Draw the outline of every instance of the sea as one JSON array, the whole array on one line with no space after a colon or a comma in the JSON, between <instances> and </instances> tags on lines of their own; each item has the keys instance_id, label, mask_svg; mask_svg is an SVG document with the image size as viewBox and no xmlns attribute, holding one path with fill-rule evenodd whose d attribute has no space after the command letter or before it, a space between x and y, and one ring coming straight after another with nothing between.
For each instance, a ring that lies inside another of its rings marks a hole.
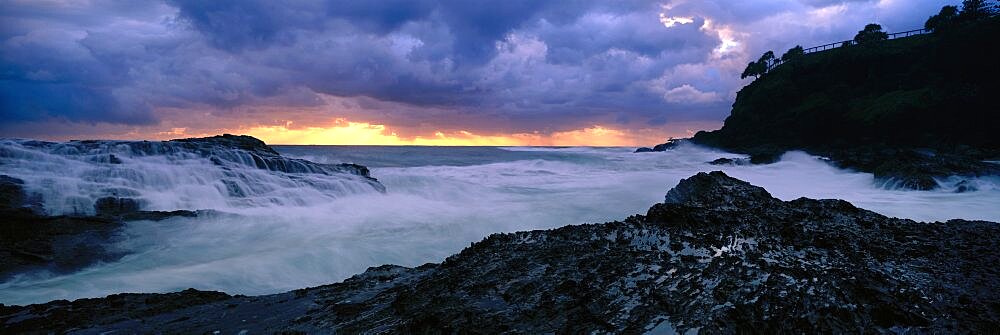
<instances>
[{"instance_id":1,"label":"sea","mask_svg":"<svg viewBox=\"0 0 1000 335\"><path fill-rule=\"evenodd\" d=\"M942 178L939 189L929 191L901 190L891 183L877 183L871 174L837 168L822 158L799 152L787 152L777 163L765 165L710 165L711 160L744 156L686 143L666 152L634 153L631 147L433 147L411 146L272 146L284 156L322 163L354 163L370 167L371 175L385 186L384 194L354 178L306 176L249 168L245 171L220 170L208 160L192 154L167 152L161 155L119 156L120 164L102 164L71 146L37 146L23 140L0 140L0 173L24 179L28 190L42 195L48 214L83 214L96 197L110 189L143 198L145 210L204 209L212 211L194 218L178 217L160 221L130 221L112 247L128 254L117 261L102 263L68 274L32 273L19 275L0 284L0 303L11 305L100 296L125 292L169 292L191 288L222 291L232 294L260 295L337 282L381 264L413 266L440 261L491 234L621 220L633 214L644 214L651 205L664 201L664 194L682 179L700 172L717 170L765 188L778 199L837 198L885 215L921 221L960 219L1000 221L1000 179L994 177L970 179L975 191L956 193L957 178ZM237 177L243 195L235 197L218 184L220 178Z\"/></svg>"}]
</instances>

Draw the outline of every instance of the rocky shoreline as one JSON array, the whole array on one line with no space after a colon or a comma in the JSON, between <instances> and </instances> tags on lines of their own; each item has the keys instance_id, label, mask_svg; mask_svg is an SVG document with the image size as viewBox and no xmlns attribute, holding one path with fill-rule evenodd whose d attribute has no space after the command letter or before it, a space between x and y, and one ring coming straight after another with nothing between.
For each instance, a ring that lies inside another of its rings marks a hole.
<instances>
[{"instance_id":1,"label":"rocky shoreline","mask_svg":"<svg viewBox=\"0 0 1000 335\"><path fill-rule=\"evenodd\" d=\"M689 143L721 148L750 156L748 158L728 157L721 157L708 163L715 165L771 164L778 161L786 151L799 150L825 158L834 166L873 174L877 183L915 190L933 190L940 186L939 181L953 177L958 177L951 187L958 192L972 191L967 179L988 176L1000 176L1000 164L994 163L1000 160L1000 151L973 148L968 146L936 149L930 148L912 148L882 145L861 145L849 148L816 148L780 147L772 145L750 148L728 147L711 140L706 140L706 135L689 139L674 139L651 148L643 147L636 149L635 153L660 152L673 149L684 143Z\"/></svg>"},{"instance_id":2,"label":"rocky shoreline","mask_svg":"<svg viewBox=\"0 0 1000 335\"><path fill-rule=\"evenodd\" d=\"M995 266L1000 260L1000 227L997 223L959 220L925 223L886 217L839 200L778 200L761 188L714 171L684 179L645 214L615 222L569 226L557 229L492 235L440 263L410 268L388 265L373 268L340 283L271 295L251 297L193 290L163 294L119 294L102 298L0 307L0 328L5 332L141 333L152 332L202 333L208 332L409 333L438 332L497 333L502 332L536 333L747 332L915 332L919 333L988 332L1000 323L1000 271Z\"/></svg>"},{"instance_id":3,"label":"rocky shoreline","mask_svg":"<svg viewBox=\"0 0 1000 335\"><path fill-rule=\"evenodd\" d=\"M175 217L191 217L213 213L206 210L188 210L156 211L145 208L143 199L125 189L110 189L105 196L96 199L91 208L71 214L53 214L46 210L40 195L29 191L24 180L6 175L0 175L0 281L9 279L14 275L46 272L58 274L73 272L98 263L115 261L128 254L127 250L118 250L113 247L125 225L132 221L158 221ZM212 137L180 139L168 141L74 141L62 143L35 141L23 142L24 146L35 148L53 148L57 151L73 153L103 169L122 164L121 152L136 156L147 156L180 153L196 155L227 171L234 178L220 180L234 197L245 195L235 181L239 174L238 169L246 167L295 175L308 174L345 174L358 177L375 191L384 192L386 188L371 176L367 167L355 164L321 164L299 159L284 157L256 138L226 134ZM0 158L16 157L17 152L0 149Z\"/></svg>"}]
</instances>

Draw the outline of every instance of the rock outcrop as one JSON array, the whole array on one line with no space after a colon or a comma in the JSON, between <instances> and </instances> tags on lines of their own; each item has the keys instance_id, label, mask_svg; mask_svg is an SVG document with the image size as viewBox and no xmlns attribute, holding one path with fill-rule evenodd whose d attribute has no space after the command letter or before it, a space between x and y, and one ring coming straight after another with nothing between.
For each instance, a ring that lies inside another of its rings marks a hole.
<instances>
[{"instance_id":1,"label":"rock outcrop","mask_svg":"<svg viewBox=\"0 0 1000 335\"><path fill-rule=\"evenodd\" d=\"M193 217L207 212L197 210L151 211L145 206L146 202L136 191L125 187L107 187L95 192L99 194L93 202L92 211L80 211L64 215L46 211L41 195L29 191L24 180L6 175L0 175L0 280L5 280L14 275L34 271L45 271L60 273L75 271L98 262L115 261L127 253L113 247L125 222L140 220L161 220L177 216ZM221 180L231 193L245 193L239 182L251 179L242 175L248 170L261 169L285 173L296 179L302 174L347 174L349 178L359 180L362 188L369 186L384 193L384 186L371 176L367 167L354 164L321 164L299 159L283 157L258 139L248 136L225 135L212 137L183 139L159 142L143 141L73 141L60 143L37 141L8 140L8 146L0 147L0 157L12 160L39 159L42 152L94 163L97 168L104 168L103 164L126 164L123 159L157 155L167 157L203 157L226 172ZM140 182L144 179L132 171L123 172L116 166L107 169L113 178L125 176ZM25 153L24 148L41 149Z\"/></svg>"},{"instance_id":2,"label":"rock outcrop","mask_svg":"<svg viewBox=\"0 0 1000 335\"><path fill-rule=\"evenodd\" d=\"M1000 259L1000 227L997 223L956 220L928 223L889 218L839 200L778 200L761 188L714 171L689 177L668 192L665 202L620 222L571 226L550 230L492 235L440 263L411 268L389 265L372 268L340 283L259 297L231 296L216 292L188 291L166 294L120 294L103 298L53 302L37 305L0 307L0 326L3 332L106 332L144 333L169 329L177 333L236 332L383 333L530 333L753 332L979 333L994 330L1000 322L1000 271L995 265Z\"/></svg>"},{"instance_id":3,"label":"rock outcrop","mask_svg":"<svg viewBox=\"0 0 1000 335\"><path fill-rule=\"evenodd\" d=\"M988 93L1000 91L1000 66L982 66L1000 58L1000 45L981 42L1000 38L1000 15L921 35L879 42L877 46L848 47L813 53L777 67L741 89L722 128L714 131L700 131L692 137L691 142L750 155L755 164L772 162L788 150L802 150L814 155L829 157L837 165L874 174L879 182L906 188L924 190L937 188L941 179L954 176L1000 175L1000 166L983 162L1000 160L1000 100Z\"/></svg>"},{"instance_id":4,"label":"rock outcrop","mask_svg":"<svg viewBox=\"0 0 1000 335\"><path fill-rule=\"evenodd\" d=\"M684 139L669 139L667 142L655 145L652 148L644 147L637 148L633 153L658 152L662 152L673 149L685 141Z\"/></svg>"},{"instance_id":5,"label":"rock outcrop","mask_svg":"<svg viewBox=\"0 0 1000 335\"><path fill-rule=\"evenodd\" d=\"M38 199L24 190L22 180L0 174L0 281L16 274L42 270L54 273L72 272L101 261L114 261L126 254L111 247L124 223L133 220L159 220L180 216L196 216L199 212L187 211L141 211L127 199L111 198L98 202L98 216L49 216L44 214Z\"/></svg>"}]
</instances>

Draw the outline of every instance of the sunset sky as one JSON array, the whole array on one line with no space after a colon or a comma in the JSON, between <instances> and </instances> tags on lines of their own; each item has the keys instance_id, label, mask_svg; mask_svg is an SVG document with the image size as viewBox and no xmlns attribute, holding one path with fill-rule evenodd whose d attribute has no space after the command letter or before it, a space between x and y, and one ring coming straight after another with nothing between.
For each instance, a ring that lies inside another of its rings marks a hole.
<instances>
[{"instance_id":1,"label":"sunset sky","mask_svg":"<svg viewBox=\"0 0 1000 335\"><path fill-rule=\"evenodd\" d=\"M890 32L916 29L942 6L960 1L890 0L837 0L507 1L346 1L302 0L190 1L17 0L0 2L0 136L52 140L85 139L165 139L230 133L254 135L271 144L558 145L649 145L721 126L739 88L748 82L738 78L748 61L771 49L779 55L796 44L810 46L849 39L866 23L879 22Z\"/></svg>"}]
</instances>

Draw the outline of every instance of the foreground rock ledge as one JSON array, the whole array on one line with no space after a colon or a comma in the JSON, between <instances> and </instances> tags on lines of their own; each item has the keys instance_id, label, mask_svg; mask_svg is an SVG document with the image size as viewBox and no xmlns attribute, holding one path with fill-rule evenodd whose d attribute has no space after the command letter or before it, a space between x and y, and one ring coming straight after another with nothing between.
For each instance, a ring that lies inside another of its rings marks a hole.
<instances>
[{"instance_id":1,"label":"foreground rock ledge","mask_svg":"<svg viewBox=\"0 0 1000 335\"><path fill-rule=\"evenodd\" d=\"M4 332L40 331L95 333L106 331L202 333L219 330L223 333L295 331L314 333L421 333L433 331L479 333L515 332L520 333L637 333L649 331L752 332L771 333L786 330L813 332L987 332L1000 325L1000 274L998 270L1000 229L996 223L953 220L943 223L923 223L886 217L839 200L777 200L761 188L714 171L687 178L666 195L666 202L621 222L569 226L553 230L492 235L442 262L410 268L388 265L372 268L341 283L266 296L248 297L192 290L166 294L117 294L105 298L50 302L41 305L0 307L0 323Z\"/></svg>"}]
</instances>

